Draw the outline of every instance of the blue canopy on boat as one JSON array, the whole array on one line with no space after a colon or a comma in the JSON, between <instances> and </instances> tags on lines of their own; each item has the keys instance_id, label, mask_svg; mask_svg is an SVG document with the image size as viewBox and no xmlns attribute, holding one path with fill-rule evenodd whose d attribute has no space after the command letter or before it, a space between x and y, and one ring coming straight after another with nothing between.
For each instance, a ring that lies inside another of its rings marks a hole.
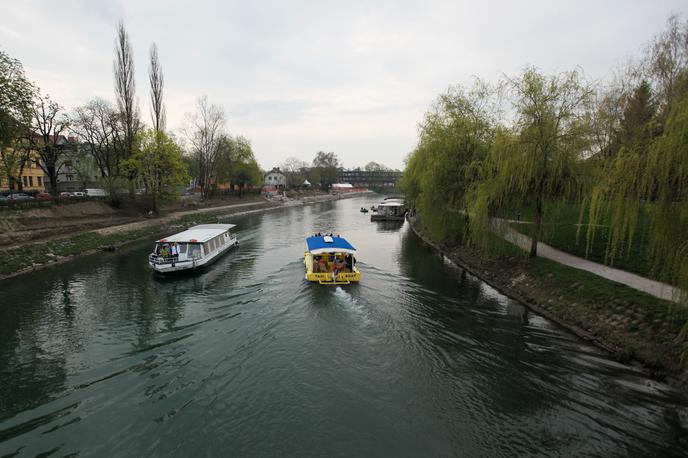
<instances>
[{"instance_id":1,"label":"blue canopy on boat","mask_svg":"<svg viewBox=\"0 0 688 458\"><path fill-rule=\"evenodd\" d=\"M330 253L334 252L354 254L356 251L354 247L344 238L337 236L311 236L306 239L307 246L309 251L314 254Z\"/></svg>"}]
</instances>

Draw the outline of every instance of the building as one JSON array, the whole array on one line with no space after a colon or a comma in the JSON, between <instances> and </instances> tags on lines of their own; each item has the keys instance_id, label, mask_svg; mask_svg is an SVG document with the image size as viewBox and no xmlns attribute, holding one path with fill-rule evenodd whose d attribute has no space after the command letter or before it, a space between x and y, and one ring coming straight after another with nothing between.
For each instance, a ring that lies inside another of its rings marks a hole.
<instances>
[{"instance_id":1,"label":"building","mask_svg":"<svg viewBox=\"0 0 688 458\"><path fill-rule=\"evenodd\" d=\"M286 187L287 181L286 175L282 173L278 167L276 167L269 172L265 173L264 178L264 186L269 187L273 187L277 189L282 189Z\"/></svg>"},{"instance_id":2,"label":"building","mask_svg":"<svg viewBox=\"0 0 688 458\"><path fill-rule=\"evenodd\" d=\"M342 170L339 175L338 180L343 183L351 183L356 188L393 188L401 177L402 172L389 170L390 171L368 171L357 169L352 170Z\"/></svg>"},{"instance_id":3,"label":"building","mask_svg":"<svg viewBox=\"0 0 688 458\"><path fill-rule=\"evenodd\" d=\"M58 171L57 176L57 192L69 191L70 192L83 190L84 188L96 186L98 182L102 179L102 175L93 157L82 147L85 145L76 145L73 150L66 154L60 159L57 167ZM46 185L48 189L50 185L49 181ZM71 138L67 141L72 142Z\"/></svg>"},{"instance_id":4,"label":"building","mask_svg":"<svg viewBox=\"0 0 688 458\"><path fill-rule=\"evenodd\" d=\"M40 156L34 151L29 152L27 157L24 152L17 152L9 148L3 150L0 160L0 192L16 191L31 192L40 192L45 190L45 184L46 178L40 164ZM10 166L12 170L5 170ZM19 179L19 184L14 180ZM10 179L10 176L17 178Z\"/></svg>"}]
</instances>

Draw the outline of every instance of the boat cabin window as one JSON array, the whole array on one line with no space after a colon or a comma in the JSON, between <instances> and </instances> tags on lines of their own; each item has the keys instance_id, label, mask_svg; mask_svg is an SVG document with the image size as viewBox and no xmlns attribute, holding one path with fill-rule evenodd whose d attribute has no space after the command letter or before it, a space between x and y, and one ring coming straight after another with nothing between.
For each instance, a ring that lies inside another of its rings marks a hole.
<instances>
[{"instance_id":1,"label":"boat cabin window","mask_svg":"<svg viewBox=\"0 0 688 458\"><path fill-rule=\"evenodd\" d=\"M185 243L179 243L178 246L178 253L181 254L185 254L187 251L187 244Z\"/></svg>"},{"instance_id":2,"label":"boat cabin window","mask_svg":"<svg viewBox=\"0 0 688 458\"><path fill-rule=\"evenodd\" d=\"M202 253L201 244L189 244L189 255L187 256L194 258L200 258L202 257Z\"/></svg>"}]
</instances>

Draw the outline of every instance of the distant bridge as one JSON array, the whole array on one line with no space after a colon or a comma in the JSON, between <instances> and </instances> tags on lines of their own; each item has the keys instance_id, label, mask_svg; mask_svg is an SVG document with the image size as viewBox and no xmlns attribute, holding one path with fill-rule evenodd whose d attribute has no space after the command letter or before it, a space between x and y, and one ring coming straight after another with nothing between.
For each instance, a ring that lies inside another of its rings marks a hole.
<instances>
[{"instance_id":1,"label":"distant bridge","mask_svg":"<svg viewBox=\"0 0 688 458\"><path fill-rule=\"evenodd\" d=\"M351 183L355 188L363 187L371 189L387 188L391 188L395 187L403 172L395 171L375 171L353 170L344 170L340 172L338 179L342 183Z\"/></svg>"}]
</instances>

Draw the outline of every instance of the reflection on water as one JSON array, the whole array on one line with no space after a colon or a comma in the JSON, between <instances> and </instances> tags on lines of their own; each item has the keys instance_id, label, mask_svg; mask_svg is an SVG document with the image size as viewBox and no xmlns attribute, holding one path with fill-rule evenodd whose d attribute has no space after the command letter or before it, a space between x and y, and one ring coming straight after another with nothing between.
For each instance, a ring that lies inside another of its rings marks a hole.
<instances>
[{"instance_id":1,"label":"reflection on water","mask_svg":"<svg viewBox=\"0 0 688 458\"><path fill-rule=\"evenodd\" d=\"M373 222L378 232L395 232L400 230L404 225L406 221L400 220L402 221L377 221Z\"/></svg>"},{"instance_id":2,"label":"reflection on water","mask_svg":"<svg viewBox=\"0 0 688 458\"><path fill-rule=\"evenodd\" d=\"M122 251L97 255L0 284L0 455L34 456L40 454L137 455L260 454L309 455L630 456L682 456L688 444L678 416L687 403L669 387L646 379L641 371L609 360L607 356L449 264L420 242L402 223L372 222L358 210L380 200L373 196L233 218L242 244L205 271L169 279L153 276L146 266L147 242ZM336 288L309 284L303 278L304 237L316 231L344 234L359 250L362 283Z\"/></svg>"}]
</instances>

